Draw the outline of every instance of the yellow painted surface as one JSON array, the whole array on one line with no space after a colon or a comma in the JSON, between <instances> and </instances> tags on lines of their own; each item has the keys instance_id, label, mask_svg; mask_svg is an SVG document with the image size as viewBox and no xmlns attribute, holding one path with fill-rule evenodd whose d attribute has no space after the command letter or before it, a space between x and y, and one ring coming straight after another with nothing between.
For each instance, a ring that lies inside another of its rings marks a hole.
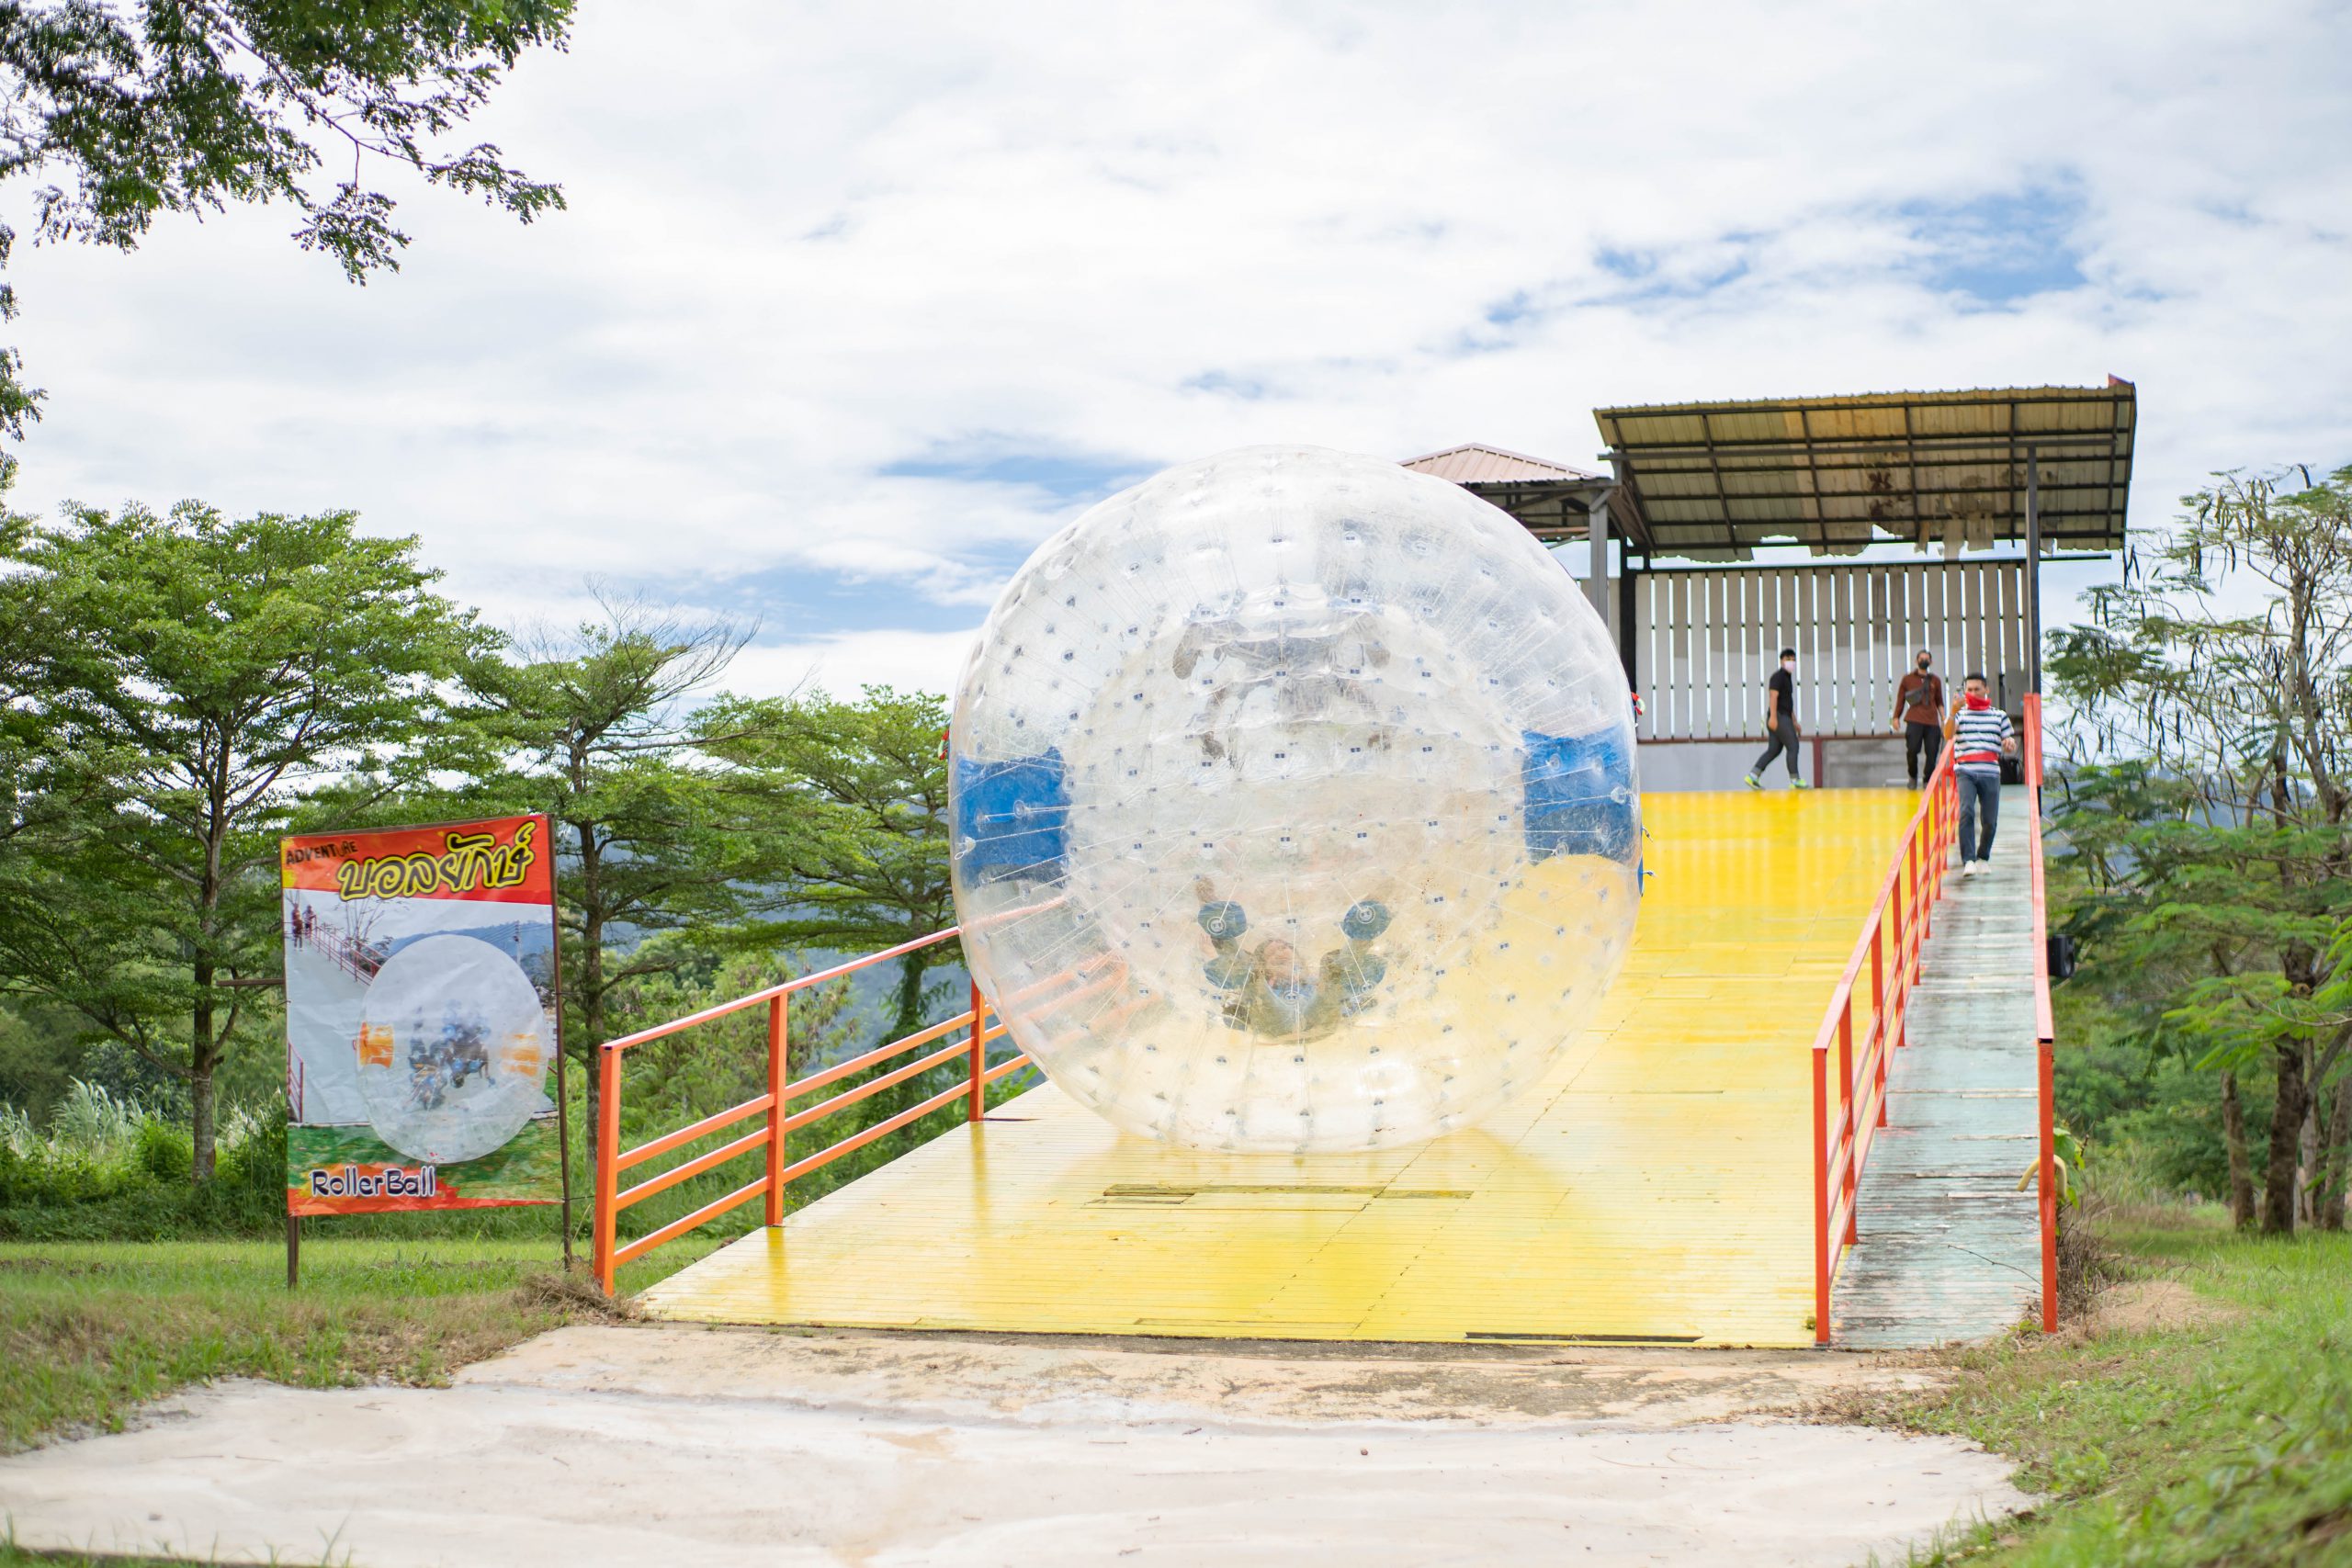
<instances>
[{"instance_id":1,"label":"yellow painted surface","mask_svg":"<svg viewBox=\"0 0 2352 1568\"><path fill-rule=\"evenodd\" d=\"M1645 795L1651 879L1627 966L1590 1028L1536 1090L1475 1130L1409 1148L1357 1156L1210 1156L1123 1136L1048 1086L1033 1091L670 1278L642 1298L656 1316L710 1321L1015 1331L1398 1340L1644 1338L1720 1345L1811 1344L1810 1043L1917 797L1901 791Z\"/></svg>"}]
</instances>

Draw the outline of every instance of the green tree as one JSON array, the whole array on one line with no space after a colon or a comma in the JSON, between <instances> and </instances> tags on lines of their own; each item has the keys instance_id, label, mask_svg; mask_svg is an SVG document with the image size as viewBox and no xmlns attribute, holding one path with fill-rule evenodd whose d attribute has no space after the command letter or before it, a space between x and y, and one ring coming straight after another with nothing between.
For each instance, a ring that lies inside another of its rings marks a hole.
<instances>
[{"instance_id":1,"label":"green tree","mask_svg":"<svg viewBox=\"0 0 2352 1568\"><path fill-rule=\"evenodd\" d=\"M2352 468L2324 479L2231 474L2185 502L2187 513L2172 532L2145 541L2125 582L2093 592L2091 624L2054 635L2051 670L2067 716L2064 799L2056 814L2090 886L2075 927L2103 963L2177 976L2180 987L2150 1027L2194 1041L2207 1065L2223 1069L2224 1118L2235 1142L2235 1075L2267 1066L2277 1082L2262 1182L2264 1227L2290 1231L2310 1175L2338 1168L2352 1128L2352 1096L2325 1091L2347 1063L2352 1015L2341 1003L2345 923L2352 915ZM2343 1224L2339 1200L2324 1206L2322 1224Z\"/></svg>"},{"instance_id":2,"label":"green tree","mask_svg":"<svg viewBox=\"0 0 2352 1568\"><path fill-rule=\"evenodd\" d=\"M567 642L543 642L520 662L485 660L469 677L487 706L490 739L513 755L515 772L493 787L503 803L548 812L558 828L560 916L567 942L565 988L567 1046L584 1063L613 1032L616 1007L628 987L688 963L698 948L741 944L741 924L764 900L779 825L765 813L762 790L718 760L721 745L743 741L741 705L720 703L707 712L693 711L689 701L723 673L747 636L724 623L690 621L628 602L608 602L602 619L582 625ZM695 932L696 942L643 941L660 932Z\"/></svg>"},{"instance_id":3,"label":"green tree","mask_svg":"<svg viewBox=\"0 0 2352 1568\"><path fill-rule=\"evenodd\" d=\"M943 698L869 685L856 703L820 696L716 704L709 718L714 728L738 737L721 743L721 754L763 779L773 794L773 814L797 827L776 867L788 884L789 907L763 926L764 936L782 945L860 953L877 951L956 924L950 877L947 770L942 743L948 721ZM921 1026L927 973L961 962L959 944L950 942L912 953L901 961L893 1019L897 1034Z\"/></svg>"},{"instance_id":4,"label":"green tree","mask_svg":"<svg viewBox=\"0 0 2352 1568\"><path fill-rule=\"evenodd\" d=\"M463 129L527 49L563 46L572 0L63 0L35 4L0 2L0 75L7 103L0 126L0 176L52 177L35 192L38 237L134 249L159 214L221 211L231 204L284 202L297 213L297 243L333 256L355 281L393 266L410 238L393 224L396 200L366 176L371 163L481 199L526 221L563 203L560 190L506 164L496 145L466 142ZM17 353L0 348L0 431L20 437L42 394L22 384ZM0 321L15 315L14 291L0 285ZM15 235L0 225L0 266Z\"/></svg>"},{"instance_id":5,"label":"green tree","mask_svg":"<svg viewBox=\"0 0 2352 1568\"><path fill-rule=\"evenodd\" d=\"M442 764L465 761L450 745L452 678L492 642L471 615L430 591L436 575L415 563L415 540L364 537L352 513L232 519L191 502L163 517L135 506L115 514L78 509L62 525L25 529L5 555L40 610L41 637L19 706L35 739L45 811L31 810L0 862L0 980L72 1010L188 1085L198 1182L213 1171L216 1075L249 1018L237 981L273 976L278 966L277 840L285 832L341 827Z\"/></svg>"}]
</instances>

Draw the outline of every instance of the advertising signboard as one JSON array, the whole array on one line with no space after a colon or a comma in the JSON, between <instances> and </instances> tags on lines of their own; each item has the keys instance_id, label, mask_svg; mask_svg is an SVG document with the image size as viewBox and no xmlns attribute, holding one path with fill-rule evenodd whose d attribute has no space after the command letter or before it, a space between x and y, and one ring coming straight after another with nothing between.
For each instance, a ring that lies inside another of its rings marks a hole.
<instances>
[{"instance_id":1,"label":"advertising signboard","mask_svg":"<svg viewBox=\"0 0 2352 1568\"><path fill-rule=\"evenodd\" d=\"M290 838L282 841L282 908L288 1064L288 1216L552 1202L562 1199L560 1059L552 841L545 817L526 816L427 827Z\"/></svg>"}]
</instances>

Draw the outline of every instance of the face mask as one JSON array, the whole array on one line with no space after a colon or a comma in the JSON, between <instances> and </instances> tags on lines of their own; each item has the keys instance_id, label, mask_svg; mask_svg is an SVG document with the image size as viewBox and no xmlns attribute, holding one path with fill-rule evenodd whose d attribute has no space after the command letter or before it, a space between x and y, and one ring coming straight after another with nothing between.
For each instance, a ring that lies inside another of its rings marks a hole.
<instances>
[{"instance_id":1,"label":"face mask","mask_svg":"<svg viewBox=\"0 0 2352 1568\"><path fill-rule=\"evenodd\" d=\"M1796 666L1794 660L1784 660L1781 665L1783 671L1793 672Z\"/></svg>"},{"instance_id":2,"label":"face mask","mask_svg":"<svg viewBox=\"0 0 2352 1568\"><path fill-rule=\"evenodd\" d=\"M1970 709L1981 711L1989 708L1991 705L1989 695L1982 695L1971 694L1965 697L1966 705Z\"/></svg>"},{"instance_id":3,"label":"face mask","mask_svg":"<svg viewBox=\"0 0 2352 1568\"><path fill-rule=\"evenodd\" d=\"M1930 667L1930 661L1926 659L1921 659L1917 661L1917 669L1922 672L1926 672Z\"/></svg>"}]
</instances>

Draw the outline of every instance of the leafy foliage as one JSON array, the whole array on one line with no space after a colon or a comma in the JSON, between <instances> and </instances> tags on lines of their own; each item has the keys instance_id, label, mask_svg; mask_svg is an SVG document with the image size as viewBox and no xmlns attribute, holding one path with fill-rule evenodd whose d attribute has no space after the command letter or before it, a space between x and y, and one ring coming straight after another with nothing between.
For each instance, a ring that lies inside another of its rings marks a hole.
<instances>
[{"instance_id":1,"label":"leafy foliage","mask_svg":"<svg viewBox=\"0 0 2352 1568\"><path fill-rule=\"evenodd\" d=\"M447 682L492 641L472 617L429 591L436 574L414 563L414 540L362 536L352 513L235 520L190 502L170 513L77 511L63 525L26 529L5 558L23 570L10 584L40 630L18 714L28 738L22 777L39 791L0 860L0 964L8 984L67 1009L190 1085L197 1176L212 1168L213 1077L251 1015L243 992L223 983L273 975L277 965L277 839L288 830L345 825L442 766L466 763Z\"/></svg>"},{"instance_id":2,"label":"leafy foliage","mask_svg":"<svg viewBox=\"0 0 2352 1568\"><path fill-rule=\"evenodd\" d=\"M567 1048L581 1057L613 1033L611 1018L631 987L689 961L694 944L641 940L664 931L728 932L761 903L773 829L757 792L718 761L713 719L686 705L723 672L747 635L723 623L688 621L628 600L606 602L603 619L582 625L567 642L543 642L519 661L482 660L469 676L486 704L482 722L489 739L513 759L508 772L483 786L506 804L548 812L558 828L560 915L569 947L565 981Z\"/></svg>"},{"instance_id":3,"label":"leafy foliage","mask_svg":"<svg viewBox=\"0 0 2352 1568\"><path fill-rule=\"evenodd\" d=\"M495 144L465 142L458 134L528 49L563 46L571 0L148 0L127 6L59 0L0 5L1 177L52 178L35 191L38 237L134 249L160 215L218 212L233 204L284 202L297 212L296 243L334 257L356 282L396 264L410 237L394 224L395 198L364 178L370 161L503 209L526 222L564 204L560 188L509 165ZM22 385L16 351L0 349L0 431L20 438L42 394ZM15 314L14 291L0 287L0 320ZM0 227L0 265L13 234Z\"/></svg>"},{"instance_id":4,"label":"leafy foliage","mask_svg":"<svg viewBox=\"0 0 2352 1568\"><path fill-rule=\"evenodd\" d=\"M944 930L955 923L948 854L946 712L943 699L869 685L858 703L817 696L797 701L732 702L715 705L709 723L731 735L717 750L763 784L772 813L797 825L780 864L791 886L789 908L764 924L764 935L781 944L874 952ZM926 971L960 961L959 946L945 942L903 960L897 1018L901 1032L915 1028L922 1006Z\"/></svg>"},{"instance_id":5,"label":"leafy foliage","mask_svg":"<svg viewBox=\"0 0 2352 1568\"><path fill-rule=\"evenodd\" d=\"M227 1232L268 1234L284 1213L285 1117L282 1103L259 1112L240 1108L225 1118L217 1136L218 1180L191 1187L196 1147L185 1120L113 1095L99 1086L77 1082L41 1127L16 1107L0 1105L0 1239L144 1239Z\"/></svg>"},{"instance_id":6,"label":"leafy foliage","mask_svg":"<svg viewBox=\"0 0 2352 1568\"><path fill-rule=\"evenodd\" d=\"M2088 1162L2082 1142L2071 1129L2060 1123L2053 1130L2053 1172L2058 1201L2063 1207L2079 1207L2080 1197L2076 1176L2086 1169ZM2035 1190L2039 1187L2040 1161L2038 1154L2016 1183L2016 1191Z\"/></svg>"},{"instance_id":7,"label":"leafy foliage","mask_svg":"<svg viewBox=\"0 0 2352 1568\"><path fill-rule=\"evenodd\" d=\"M2176 531L2143 544L2126 582L2093 591L2091 624L2055 634L2051 670L2070 716L2057 817L2087 889L2068 923L2099 966L2168 978L2144 1023L2148 1040L2231 1074L2267 1066L2277 1082L2263 1195L2266 1224L2291 1229L2298 1205L2300 1145L2312 1121L2337 1150L2348 1134L2324 1091L2346 1070L2352 1020L2340 976L2352 907L2352 468L2290 491L2278 477L2226 475L2195 497ZM2342 1224L2341 1190L2321 1205L2323 1224Z\"/></svg>"}]
</instances>

